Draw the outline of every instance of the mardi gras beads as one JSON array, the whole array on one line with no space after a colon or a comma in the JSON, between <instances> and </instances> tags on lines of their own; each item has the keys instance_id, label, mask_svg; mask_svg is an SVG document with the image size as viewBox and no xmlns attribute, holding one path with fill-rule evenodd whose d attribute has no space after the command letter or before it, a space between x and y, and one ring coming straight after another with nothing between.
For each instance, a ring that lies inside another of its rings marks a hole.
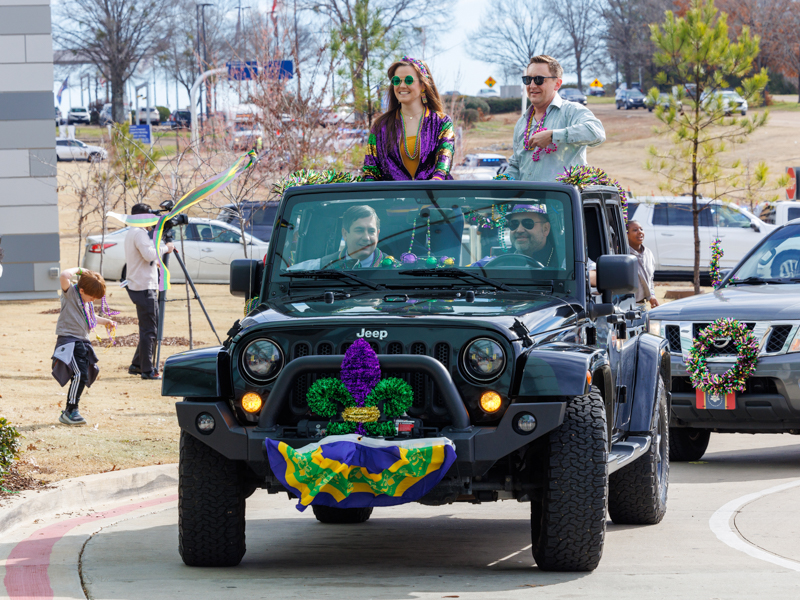
<instances>
[{"instance_id":1,"label":"mardi gras beads","mask_svg":"<svg viewBox=\"0 0 800 600\"><path fill-rule=\"evenodd\" d=\"M544 127L546 117L546 113L540 122L535 121L533 108L531 108L526 125L526 129L524 135L524 149L533 151L531 157L533 162L537 162L540 160L540 156L542 149L541 147L533 147L533 143L531 137L531 124L533 121L536 125L536 128L533 132L533 136L534 134L548 130ZM546 154L552 153L557 151L557 144L551 142L544 150Z\"/></svg>"}]
</instances>

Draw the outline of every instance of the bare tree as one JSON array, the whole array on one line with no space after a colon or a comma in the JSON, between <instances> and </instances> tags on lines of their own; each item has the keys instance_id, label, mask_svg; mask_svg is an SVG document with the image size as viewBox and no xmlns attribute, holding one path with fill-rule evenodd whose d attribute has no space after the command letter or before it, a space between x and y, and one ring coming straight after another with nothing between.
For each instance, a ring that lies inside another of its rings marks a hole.
<instances>
[{"instance_id":1,"label":"bare tree","mask_svg":"<svg viewBox=\"0 0 800 600\"><path fill-rule=\"evenodd\" d=\"M650 39L649 24L663 19L665 9L672 8L673 0L602 0L601 13L603 20L604 37L609 55L617 64L616 72L621 72L625 82L629 86L638 79L637 69L644 68L651 72L653 65L652 59L655 49Z\"/></svg>"},{"instance_id":2,"label":"bare tree","mask_svg":"<svg viewBox=\"0 0 800 600\"><path fill-rule=\"evenodd\" d=\"M582 76L584 71L598 61L603 50L602 37L602 31L600 25L600 0L572 0L568 2L556 2L551 5L555 20L564 38L564 54L571 53L571 59L563 61L567 65L571 64L577 75L578 88L583 89Z\"/></svg>"},{"instance_id":3,"label":"bare tree","mask_svg":"<svg viewBox=\"0 0 800 600\"><path fill-rule=\"evenodd\" d=\"M113 115L115 121L120 123L126 121L123 108L124 86L143 57L154 52L163 38L162 20L159 16L165 7L154 0L67 0L59 9L55 21L55 40L62 48L91 61L111 84Z\"/></svg>"},{"instance_id":4,"label":"bare tree","mask_svg":"<svg viewBox=\"0 0 800 600\"><path fill-rule=\"evenodd\" d=\"M472 58L500 67L506 80L523 73L531 57L540 54L559 53L561 45L560 32L554 30L554 16L552 5L541 0L490 0L481 16L479 29L469 32L467 37L468 43L467 52Z\"/></svg>"}]
</instances>

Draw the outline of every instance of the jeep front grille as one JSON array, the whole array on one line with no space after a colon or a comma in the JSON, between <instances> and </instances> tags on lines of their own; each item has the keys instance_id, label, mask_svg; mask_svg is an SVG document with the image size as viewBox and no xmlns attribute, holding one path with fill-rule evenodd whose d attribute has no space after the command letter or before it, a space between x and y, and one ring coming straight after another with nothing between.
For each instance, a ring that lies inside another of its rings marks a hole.
<instances>
[{"instance_id":1,"label":"jeep front grille","mask_svg":"<svg viewBox=\"0 0 800 600\"><path fill-rule=\"evenodd\" d=\"M399 377L407 382L412 388L414 399L409 414L416 417L426 416L446 417L447 411L443 396L429 377L419 372L385 372L383 376ZM396 355L405 353L417 355L431 355L450 370L452 366L452 348L447 342L439 342L431 348L421 342L412 343L406 347L400 342L396 341L380 344L374 340L369 342L378 355L385 354ZM336 377L337 373L321 373L299 376L295 382L290 405L292 413L298 416L309 414L306 396L310 387L317 379L325 377ZM314 350L308 342L298 342L293 347L291 353L292 360L300 357L312 355L332 355L334 347L330 342L320 342ZM351 346L353 342L345 342L339 347L342 354Z\"/></svg>"}]
</instances>

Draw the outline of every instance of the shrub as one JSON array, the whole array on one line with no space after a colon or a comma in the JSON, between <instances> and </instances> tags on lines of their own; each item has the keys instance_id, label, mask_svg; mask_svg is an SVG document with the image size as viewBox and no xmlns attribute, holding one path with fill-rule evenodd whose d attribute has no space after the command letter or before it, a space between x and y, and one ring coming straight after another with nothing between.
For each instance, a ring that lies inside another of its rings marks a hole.
<instances>
[{"instance_id":1,"label":"shrub","mask_svg":"<svg viewBox=\"0 0 800 600\"><path fill-rule=\"evenodd\" d=\"M469 108L464 111L464 122L468 125L466 126L471 126L479 120L480 114L478 110L474 108Z\"/></svg>"},{"instance_id":2,"label":"shrub","mask_svg":"<svg viewBox=\"0 0 800 600\"><path fill-rule=\"evenodd\" d=\"M464 104L464 108L468 110L471 109L478 110L478 109L482 110L485 114L489 114L491 111L489 106L486 101L480 98L468 96L464 96L463 99Z\"/></svg>"},{"instance_id":3,"label":"shrub","mask_svg":"<svg viewBox=\"0 0 800 600\"><path fill-rule=\"evenodd\" d=\"M3 477L8 471L12 461L18 458L20 447L18 439L20 435L16 428L8 422L6 418L0 416L0 481L2 481Z\"/></svg>"},{"instance_id":4,"label":"shrub","mask_svg":"<svg viewBox=\"0 0 800 600\"><path fill-rule=\"evenodd\" d=\"M168 121L171 114L171 112L169 108L162 106L155 106L159 113L161 123Z\"/></svg>"},{"instance_id":5,"label":"shrub","mask_svg":"<svg viewBox=\"0 0 800 600\"><path fill-rule=\"evenodd\" d=\"M492 114L499 114L515 112L513 113L521 113L521 97L516 98L491 98L484 100L489 107Z\"/></svg>"}]
</instances>

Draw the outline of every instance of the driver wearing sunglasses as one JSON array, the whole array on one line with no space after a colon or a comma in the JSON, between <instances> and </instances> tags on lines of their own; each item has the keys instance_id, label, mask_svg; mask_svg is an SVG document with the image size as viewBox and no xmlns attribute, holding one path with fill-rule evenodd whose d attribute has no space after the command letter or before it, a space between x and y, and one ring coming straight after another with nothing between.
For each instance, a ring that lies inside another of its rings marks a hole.
<instances>
[{"instance_id":1,"label":"driver wearing sunglasses","mask_svg":"<svg viewBox=\"0 0 800 600\"><path fill-rule=\"evenodd\" d=\"M579 104L563 100L558 92L562 84L563 69L555 58L544 54L532 58L521 78L531 105L515 126L513 142L514 152L505 173L518 180L535 181L553 181L568 167L587 164L585 148L596 146L605 141L605 133L602 124L589 109Z\"/></svg>"},{"instance_id":2,"label":"driver wearing sunglasses","mask_svg":"<svg viewBox=\"0 0 800 600\"><path fill-rule=\"evenodd\" d=\"M516 205L506 217L505 228L508 230L513 249L512 254L520 254L528 256L534 261L532 265L537 264L544 268L550 269L557 268L557 259L554 247L550 237L551 227L546 211L545 205ZM483 267L498 257L485 257L469 266L478 267Z\"/></svg>"}]
</instances>

